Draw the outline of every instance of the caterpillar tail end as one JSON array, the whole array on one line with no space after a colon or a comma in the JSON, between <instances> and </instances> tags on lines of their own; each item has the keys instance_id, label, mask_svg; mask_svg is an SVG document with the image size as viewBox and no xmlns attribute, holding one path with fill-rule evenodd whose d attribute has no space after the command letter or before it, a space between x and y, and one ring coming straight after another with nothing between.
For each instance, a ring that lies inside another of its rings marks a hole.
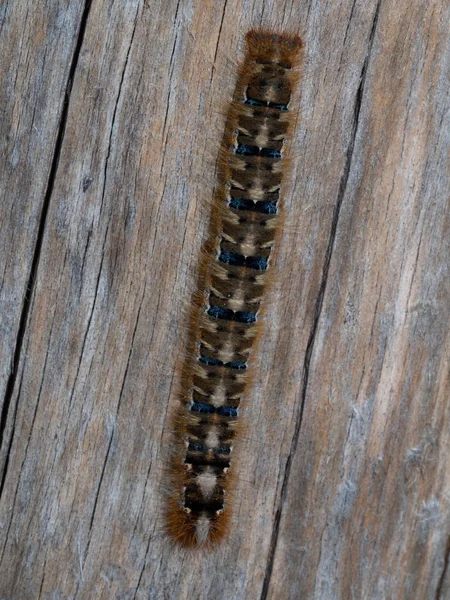
<instances>
[{"instance_id":1,"label":"caterpillar tail end","mask_svg":"<svg viewBox=\"0 0 450 600\"><path fill-rule=\"evenodd\" d=\"M210 548L220 543L226 536L229 530L229 510L223 511L216 511L220 514L209 515L206 511L198 513L189 512L188 509L182 508L175 500L170 500L166 515L166 528L168 533L175 542L186 548Z\"/></svg>"}]
</instances>

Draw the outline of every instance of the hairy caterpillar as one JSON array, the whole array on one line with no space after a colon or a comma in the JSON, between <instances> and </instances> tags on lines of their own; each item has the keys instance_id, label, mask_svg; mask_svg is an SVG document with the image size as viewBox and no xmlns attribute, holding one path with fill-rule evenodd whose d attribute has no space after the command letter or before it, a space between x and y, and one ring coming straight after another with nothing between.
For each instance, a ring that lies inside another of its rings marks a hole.
<instances>
[{"instance_id":1,"label":"hairy caterpillar","mask_svg":"<svg viewBox=\"0 0 450 600\"><path fill-rule=\"evenodd\" d=\"M290 107L291 96L299 76L299 64L302 45L299 36L278 34L265 30L251 30L246 36L246 57L239 71L235 94L229 108L224 137L219 156L219 184L214 206L211 235L202 269L202 279L191 324L187 360L183 371L181 401L176 418L175 431L177 448L171 463L171 492L168 500L166 526L172 537L185 546L208 546L222 539L228 531L230 519L230 469L234 439L238 432L238 415L240 403L249 381L248 364L259 330L258 316L267 284L267 272L271 252L279 223L281 182L287 163L283 155L285 140L292 122Z\"/></svg>"}]
</instances>

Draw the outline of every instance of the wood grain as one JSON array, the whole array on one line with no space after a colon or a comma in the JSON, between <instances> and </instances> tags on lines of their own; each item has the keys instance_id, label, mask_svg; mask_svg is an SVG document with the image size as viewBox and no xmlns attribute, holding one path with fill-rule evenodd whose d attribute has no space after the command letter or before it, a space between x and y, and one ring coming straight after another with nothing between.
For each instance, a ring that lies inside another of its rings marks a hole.
<instances>
[{"instance_id":1,"label":"wood grain","mask_svg":"<svg viewBox=\"0 0 450 600\"><path fill-rule=\"evenodd\" d=\"M0 446L9 446L10 435L5 432L6 420L14 387L24 328L28 312L24 297L33 286L40 249L40 238L43 232L64 130L66 115L65 107L77 58L77 44L83 37L81 1L76 0L69 5L59 2L32 7L27 2L5 3L0 7L0 76L2 84L0 88L0 197L0 250L2 255L0 282Z\"/></svg>"},{"instance_id":2,"label":"wood grain","mask_svg":"<svg viewBox=\"0 0 450 600\"><path fill-rule=\"evenodd\" d=\"M135 0L114 3L97 0L61 4L53 0L26 17L28 2L17 0L0 8L3 80L2 113L3 164L1 332L3 422L0 467L3 473L0 503L0 597L11 599L101 598L140 599L396 599L443 600L450 597L449 425L449 213L450 49L448 37L449 7L439 0L412 3L402 0L316 2L266 1ZM205 555L173 547L162 530L163 466L168 454L170 412L177 401L176 389L186 340L184 324L196 278L200 247L206 236L217 154L224 126L223 104L230 99L245 31L260 24L298 32L304 38L306 54L294 148L293 180L287 190L286 229L274 267L280 273L271 300L256 384L243 412L248 427L238 463L233 534L224 546Z\"/></svg>"}]
</instances>

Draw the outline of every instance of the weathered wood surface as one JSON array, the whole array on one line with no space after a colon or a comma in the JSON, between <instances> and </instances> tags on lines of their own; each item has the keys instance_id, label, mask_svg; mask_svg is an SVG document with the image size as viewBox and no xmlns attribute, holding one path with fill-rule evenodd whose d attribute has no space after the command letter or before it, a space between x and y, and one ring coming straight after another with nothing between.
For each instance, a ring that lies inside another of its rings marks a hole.
<instances>
[{"instance_id":1,"label":"weathered wood surface","mask_svg":"<svg viewBox=\"0 0 450 600\"><path fill-rule=\"evenodd\" d=\"M27 287L32 285L30 273L38 258L40 245L37 241L39 227L43 228L48 200L51 195L58 152L64 130L63 103L73 71L73 61L82 14L82 2L76 0L68 6L54 2L47 6L40 3L32 8L26 1L0 5L0 73L1 77L0 98L0 219L1 278L0 283L0 410L11 396L13 382L9 375L16 370L21 343L19 334L21 315L28 312L23 308Z\"/></svg>"},{"instance_id":2,"label":"weathered wood surface","mask_svg":"<svg viewBox=\"0 0 450 600\"><path fill-rule=\"evenodd\" d=\"M140 599L396 599L443 600L450 597L449 345L449 253L450 7L443 1L378 0L338 2L149 0L36 3L17 0L0 7L2 94L1 314L2 482L0 505L0 597L11 599L103 598ZM185 552L169 545L161 529L162 477L170 409L176 401L177 363L184 350L184 313L195 285L200 245L206 234L216 155L223 128L222 105L231 95L244 32L259 23L299 31L307 44L292 179L286 198L287 225L275 267L280 274L261 347L255 388L243 411L247 424L234 506L235 528L228 544L206 555Z\"/></svg>"}]
</instances>

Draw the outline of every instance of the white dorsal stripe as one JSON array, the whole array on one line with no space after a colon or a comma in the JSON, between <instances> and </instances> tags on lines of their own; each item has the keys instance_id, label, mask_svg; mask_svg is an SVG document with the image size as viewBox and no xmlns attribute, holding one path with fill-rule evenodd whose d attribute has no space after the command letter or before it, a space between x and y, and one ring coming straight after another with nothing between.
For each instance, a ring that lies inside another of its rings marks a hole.
<instances>
[{"instance_id":1,"label":"white dorsal stripe","mask_svg":"<svg viewBox=\"0 0 450 600\"><path fill-rule=\"evenodd\" d=\"M241 244L241 250L243 255L246 256L253 256L257 247L255 244L255 238L254 234L249 233Z\"/></svg>"},{"instance_id":2,"label":"white dorsal stripe","mask_svg":"<svg viewBox=\"0 0 450 600\"><path fill-rule=\"evenodd\" d=\"M224 381L220 381L214 390L214 392L211 397L212 397L213 402L214 406L221 406L225 404L226 398L226 388L223 382Z\"/></svg>"},{"instance_id":3,"label":"white dorsal stripe","mask_svg":"<svg viewBox=\"0 0 450 600\"><path fill-rule=\"evenodd\" d=\"M240 286L239 288L235 290L232 297L228 301L228 305L231 310L237 311L242 310L244 303L244 291Z\"/></svg>"},{"instance_id":4,"label":"white dorsal stripe","mask_svg":"<svg viewBox=\"0 0 450 600\"><path fill-rule=\"evenodd\" d=\"M212 428L208 433L205 442L206 446L211 449L218 448L220 444L220 441L216 428Z\"/></svg>"},{"instance_id":5,"label":"white dorsal stripe","mask_svg":"<svg viewBox=\"0 0 450 600\"><path fill-rule=\"evenodd\" d=\"M197 475L196 482L202 495L205 500L209 500L212 496L217 483L217 477L214 473L211 467L207 467L203 473Z\"/></svg>"},{"instance_id":6,"label":"white dorsal stripe","mask_svg":"<svg viewBox=\"0 0 450 600\"><path fill-rule=\"evenodd\" d=\"M260 148L266 146L269 139L268 134L268 127L266 122L264 122L261 127L261 129L258 135L256 136L255 141L256 145Z\"/></svg>"}]
</instances>

